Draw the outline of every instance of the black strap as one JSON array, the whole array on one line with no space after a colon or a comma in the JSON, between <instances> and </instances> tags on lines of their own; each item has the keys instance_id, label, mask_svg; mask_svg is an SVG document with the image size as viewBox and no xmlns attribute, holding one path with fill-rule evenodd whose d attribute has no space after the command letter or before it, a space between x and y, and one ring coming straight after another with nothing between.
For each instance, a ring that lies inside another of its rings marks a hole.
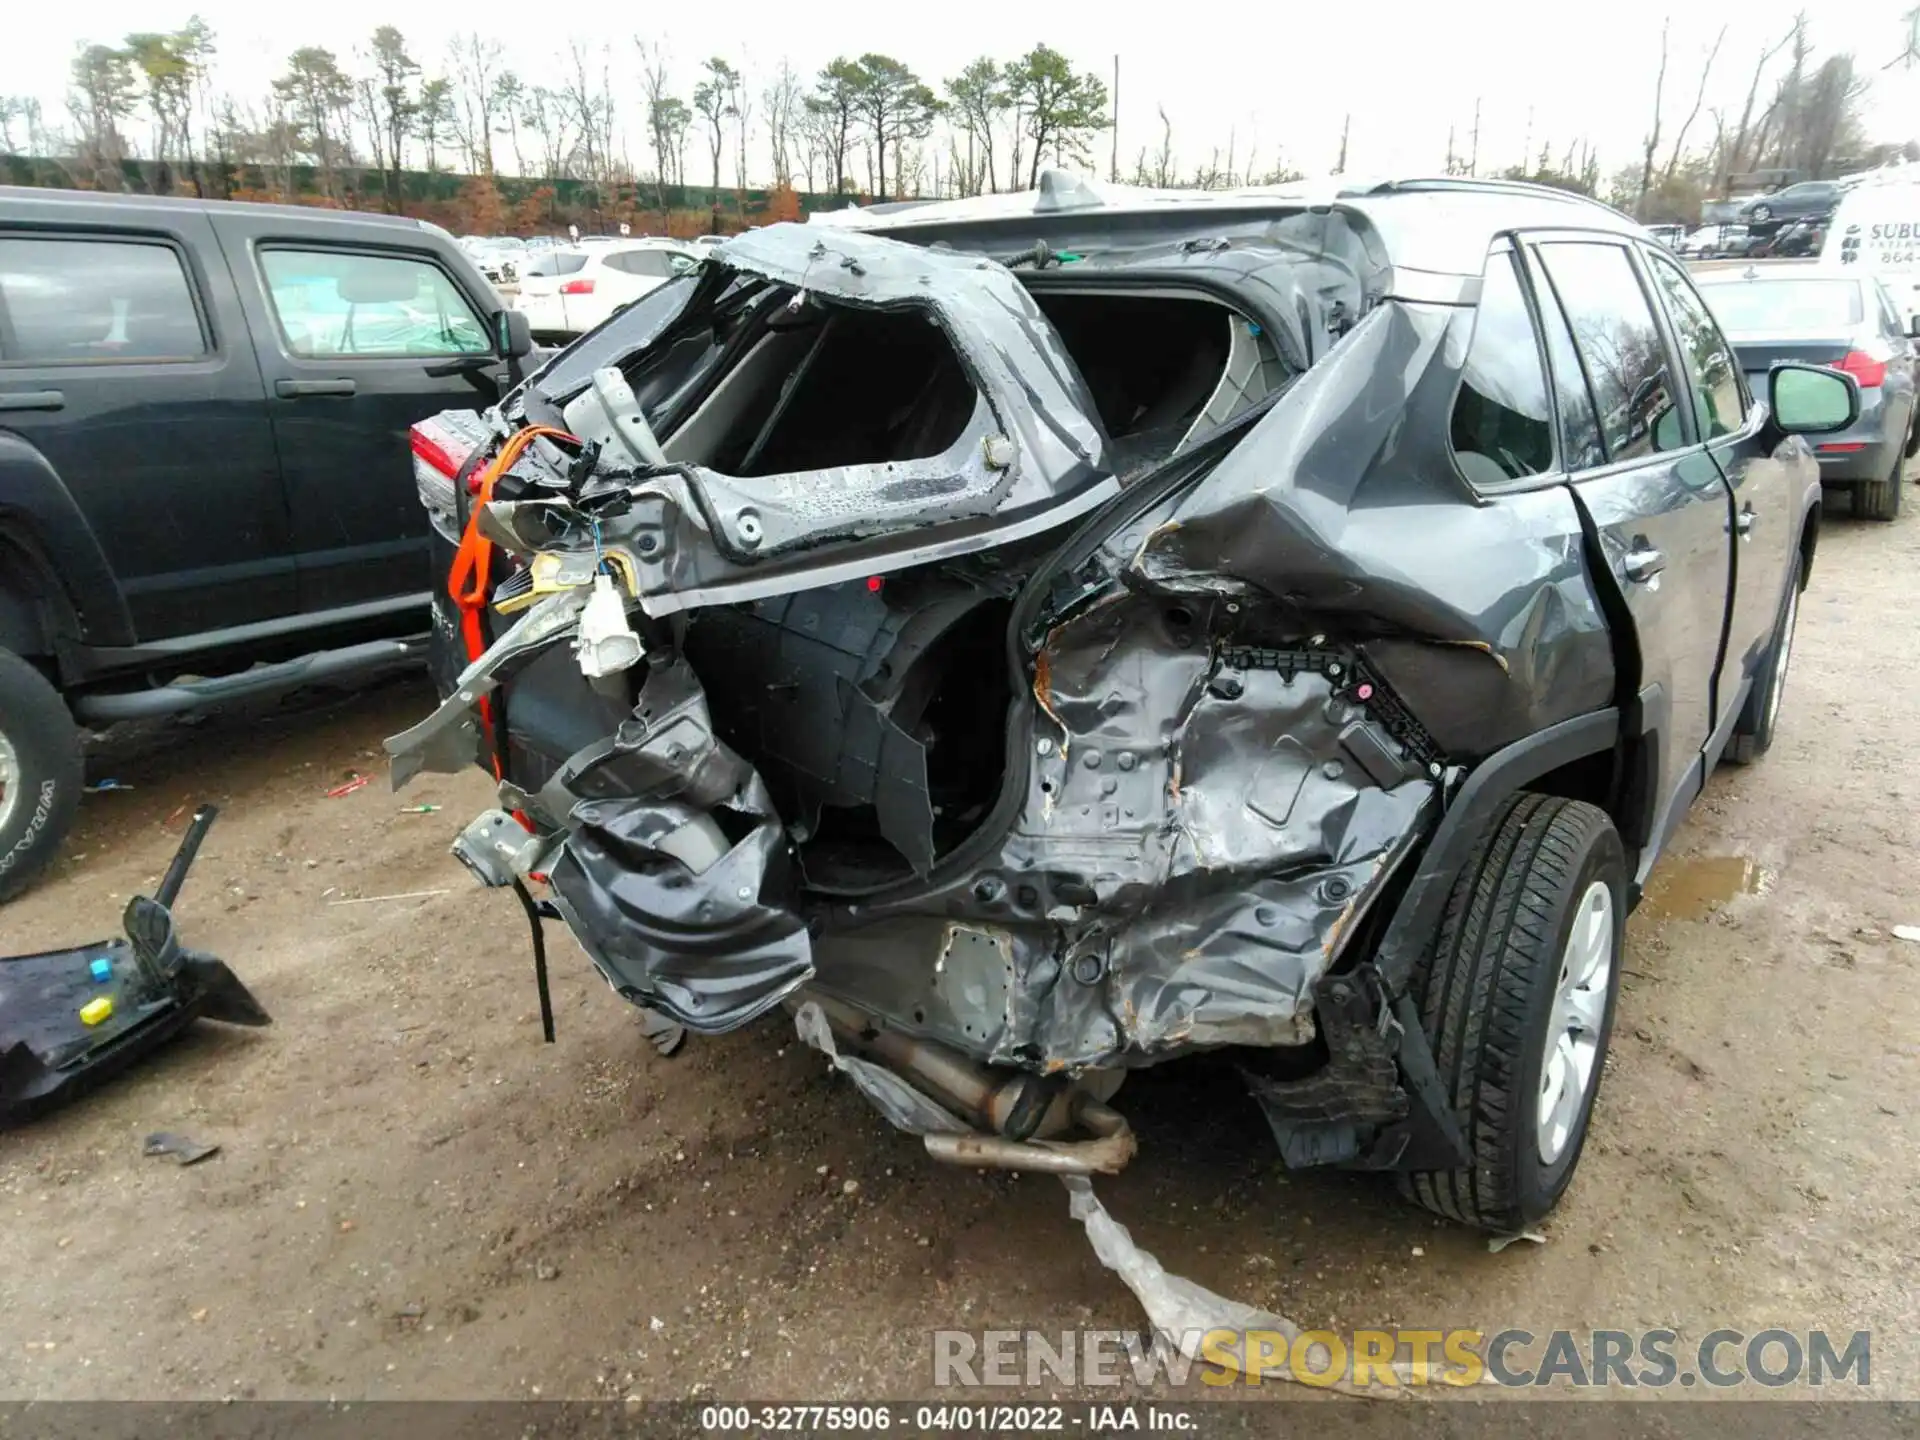
<instances>
[{"instance_id":1,"label":"black strap","mask_svg":"<svg viewBox=\"0 0 1920 1440\"><path fill-rule=\"evenodd\" d=\"M550 1044L555 1042L555 1027L549 985L543 921L540 910L522 880L514 878L513 888L527 917L530 929L537 992L539 999L544 1040Z\"/></svg>"}]
</instances>

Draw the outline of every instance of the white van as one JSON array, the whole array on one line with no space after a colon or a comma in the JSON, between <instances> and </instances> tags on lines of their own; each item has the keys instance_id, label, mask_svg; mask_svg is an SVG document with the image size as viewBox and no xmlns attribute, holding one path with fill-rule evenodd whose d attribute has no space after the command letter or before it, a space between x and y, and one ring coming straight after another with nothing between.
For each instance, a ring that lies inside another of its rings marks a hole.
<instances>
[{"instance_id":1,"label":"white van","mask_svg":"<svg viewBox=\"0 0 1920 1440\"><path fill-rule=\"evenodd\" d=\"M1830 224L1821 253L1822 264L1855 267L1879 277L1893 297L1911 331L1914 318L1920 315L1920 175L1907 175L1905 171L1920 171L1920 166L1903 167L1900 178L1879 179L1871 175L1850 189L1842 198Z\"/></svg>"}]
</instances>

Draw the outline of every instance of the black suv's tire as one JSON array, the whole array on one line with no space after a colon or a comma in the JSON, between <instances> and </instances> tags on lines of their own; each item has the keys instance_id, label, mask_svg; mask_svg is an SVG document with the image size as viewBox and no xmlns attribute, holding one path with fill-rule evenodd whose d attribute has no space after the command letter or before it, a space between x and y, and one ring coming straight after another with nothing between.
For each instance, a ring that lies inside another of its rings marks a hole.
<instances>
[{"instance_id":1,"label":"black suv's tire","mask_svg":"<svg viewBox=\"0 0 1920 1440\"><path fill-rule=\"evenodd\" d=\"M1443 1084L1464 1130L1472 1161L1462 1169L1412 1172L1400 1178L1402 1187L1416 1202L1444 1216L1498 1233L1512 1233L1542 1218L1560 1198L1578 1162L1604 1067L1618 990L1627 880L1623 846L1608 815L1584 802L1523 792L1513 801L1457 877L1437 937L1413 976L1413 991Z\"/></svg>"},{"instance_id":2,"label":"black suv's tire","mask_svg":"<svg viewBox=\"0 0 1920 1440\"><path fill-rule=\"evenodd\" d=\"M1854 513L1861 518L1882 521L1893 521L1899 516L1905 479L1905 452L1896 457L1891 476L1886 480L1857 483L1854 492Z\"/></svg>"},{"instance_id":3,"label":"black suv's tire","mask_svg":"<svg viewBox=\"0 0 1920 1440\"><path fill-rule=\"evenodd\" d=\"M81 791L83 774L80 734L57 690L32 665L10 652L0 651L0 903L19 893L56 854L75 816Z\"/></svg>"},{"instance_id":4,"label":"black suv's tire","mask_svg":"<svg viewBox=\"0 0 1920 1440\"><path fill-rule=\"evenodd\" d=\"M1789 670L1801 588L1800 560L1796 557L1771 644L1722 758L1736 764L1748 765L1767 752L1774 741L1779 710Z\"/></svg>"}]
</instances>

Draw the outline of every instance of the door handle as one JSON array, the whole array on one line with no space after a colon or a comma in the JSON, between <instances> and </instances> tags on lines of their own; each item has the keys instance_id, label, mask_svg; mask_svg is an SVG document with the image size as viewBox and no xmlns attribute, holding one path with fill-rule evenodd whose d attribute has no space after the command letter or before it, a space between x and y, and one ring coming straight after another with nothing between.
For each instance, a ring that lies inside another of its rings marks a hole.
<instances>
[{"instance_id":1,"label":"door handle","mask_svg":"<svg viewBox=\"0 0 1920 1440\"><path fill-rule=\"evenodd\" d=\"M1735 521L1735 528L1737 533L1742 536L1748 535L1752 530L1758 514L1749 507L1738 514Z\"/></svg>"},{"instance_id":2,"label":"door handle","mask_svg":"<svg viewBox=\"0 0 1920 1440\"><path fill-rule=\"evenodd\" d=\"M350 378L314 380L296 380L282 379L275 382L275 393L282 398L301 398L319 396L353 396L356 392L356 382Z\"/></svg>"},{"instance_id":3,"label":"door handle","mask_svg":"<svg viewBox=\"0 0 1920 1440\"><path fill-rule=\"evenodd\" d=\"M57 411L64 407L64 395L59 389L0 393L0 411Z\"/></svg>"},{"instance_id":4,"label":"door handle","mask_svg":"<svg viewBox=\"0 0 1920 1440\"><path fill-rule=\"evenodd\" d=\"M1623 563L1624 572L1630 581L1643 582L1651 580L1666 568L1666 558L1662 552L1655 548L1640 547L1629 552L1625 557Z\"/></svg>"}]
</instances>

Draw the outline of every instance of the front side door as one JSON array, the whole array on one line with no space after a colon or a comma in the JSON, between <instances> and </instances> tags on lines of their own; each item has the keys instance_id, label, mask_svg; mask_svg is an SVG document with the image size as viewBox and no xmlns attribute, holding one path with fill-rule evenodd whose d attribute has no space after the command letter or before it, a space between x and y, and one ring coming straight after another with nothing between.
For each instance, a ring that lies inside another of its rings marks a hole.
<instances>
[{"instance_id":1,"label":"front side door","mask_svg":"<svg viewBox=\"0 0 1920 1440\"><path fill-rule=\"evenodd\" d=\"M409 426L441 410L493 404L504 374L494 355L486 301L466 290L429 246L325 244L276 235L276 217L221 216L222 239L249 312L281 462L298 568L299 603L302 613L423 597L432 588L425 513L418 502L410 461Z\"/></svg>"},{"instance_id":2,"label":"front side door","mask_svg":"<svg viewBox=\"0 0 1920 1440\"><path fill-rule=\"evenodd\" d=\"M1716 762L1772 639L1798 543L1806 469L1797 447L1777 458L1763 438L1766 410L1752 403L1735 352L1682 268L1647 246L1641 252L1669 324L1691 400L1694 431L1728 482L1732 500L1731 606L1727 622L1727 637L1716 695L1714 742L1705 758L1708 769Z\"/></svg>"},{"instance_id":3,"label":"front side door","mask_svg":"<svg viewBox=\"0 0 1920 1440\"><path fill-rule=\"evenodd\" d=\"M1531 248L1542 280L1539 297L1544 323L1565 333L1548 339L1558 390L1568 407L1591 415L1598 442L1586 448L1595 465L1573 476L1573 489L1596 526L1607 574L1633 623L1646 728L1659 731L1647 835L1628 838L1641 846L1643 873L1703 782L1701 756L1717 714L1716 681L1726 619L1732 544L1730 490L1711 453L1695 438L1685 387L1628 243L1600 237L1539 239Z\"/></svg>"},{"instance_id":4,"label":"front side door","mask_svg":"<svg viewBox=\"0 0 1920 1440\"><path fill-rule=\"evenodd\" d=\"M258 366L206 217L201 212L155 210L134 230L100 231L94 206L69 229L53 213L29 225L0 223L0 440L11 433L50 465L59 482L32 482L47 493L5 495L29 524L57 525L64 509L81 537L89 529L106 561L107 574L68 576L88 639L151 641L289 615L295 609L295 583L287 517ZM124 616L110 615L114 582L125 605Z\"/></svg>"}]
</instances>

